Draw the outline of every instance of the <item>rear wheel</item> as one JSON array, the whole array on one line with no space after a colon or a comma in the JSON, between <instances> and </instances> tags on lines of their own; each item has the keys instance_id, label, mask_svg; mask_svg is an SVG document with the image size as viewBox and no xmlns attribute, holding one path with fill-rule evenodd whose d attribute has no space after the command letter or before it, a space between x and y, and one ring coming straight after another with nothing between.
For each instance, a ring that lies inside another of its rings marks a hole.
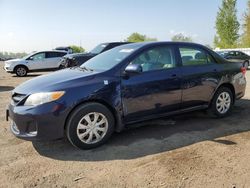
<instances>
[{"instance_id":1,"label":"rear wheel","mask_svg":"<svg viewBox=\"0 0 250 188\"><path fill-rule=\"evenodd\" d=\"M18 77L23 77L27 75L28 71L28 69L24 66L17 66L14 70L14 71Z\"/></svg>"},{"instance_id":2,"label":"rear wheel","mask_svg":"<svg viewBox=\"0 0 250 188\"><path fill-rule=\"evenodd\" d=\"M231 111L233 103L233 96L232 92L229 88L225 87L220 87L215 94L213 99L209 110L210 114L211 114L217 117L224 117L228 115Z\"/></svg>"},{"instance_id":3,"label":"rear wheel","mask_svg":"<svg viewBox=\"0 0 250 188\"><path fill-rule=\"evenodd\" d=\"M75 146L81 149L89 149L94 148L101 145L107 141L114 131L114 118L111 112L104 105L97 103L90 103L79 106L76 110L75 108L74 112L70 116L66 126L66 132L68 140Z\"/></svg>"}]
</instances>

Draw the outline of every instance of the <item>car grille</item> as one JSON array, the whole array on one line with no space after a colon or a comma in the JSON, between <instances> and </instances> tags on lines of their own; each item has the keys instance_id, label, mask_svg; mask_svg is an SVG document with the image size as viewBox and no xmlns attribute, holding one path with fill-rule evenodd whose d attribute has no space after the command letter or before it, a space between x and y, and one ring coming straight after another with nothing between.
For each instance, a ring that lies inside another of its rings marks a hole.
<instances>
[{"instance_id":1,"label":"car grille","mask_svg":"<svg viewBox=\"0 0 250 188\"><path fill-rule=\"evenodd\" d=\"M16 105L22 101L26 96L25 94L15 93L13 94L12 95L12 100L15 105Z\"/></svg>"}]
</instances>

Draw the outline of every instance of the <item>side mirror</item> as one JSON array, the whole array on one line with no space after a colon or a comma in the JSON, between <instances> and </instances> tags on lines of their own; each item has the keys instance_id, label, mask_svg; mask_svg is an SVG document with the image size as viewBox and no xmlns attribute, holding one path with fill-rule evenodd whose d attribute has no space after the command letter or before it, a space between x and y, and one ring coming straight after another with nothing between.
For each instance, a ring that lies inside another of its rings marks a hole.
<instances>
[{"instance_id":1,"label":"side mirror","mask_svg":"<svg viewBox=\"0 0 250 188\"><path fill-rule=\"evenodd\" d=\"M29 57L28 60L33 60L33 57Z\"/></svg>"},{"instance_id":2,"label":"side mirror","mask_svg":"<svg viewBox=\"0 0 250 188\"><path fill-rule=\"evenodd\" d=\"M130 73L137 74L142 72L142 66L138 64L132 64L128 65L125 69L125 73Z\"/></svg>"}]
</instances>

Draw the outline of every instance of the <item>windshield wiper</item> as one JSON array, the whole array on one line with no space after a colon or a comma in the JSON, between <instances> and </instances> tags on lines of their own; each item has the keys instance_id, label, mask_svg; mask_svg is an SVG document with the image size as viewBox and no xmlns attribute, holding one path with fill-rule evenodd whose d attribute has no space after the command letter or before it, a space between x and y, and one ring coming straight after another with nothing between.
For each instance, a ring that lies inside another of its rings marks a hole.
<instances>
[{"instance_id":1,"label":"windshield wiper","mask_svg":"<svg viewBox=\"0 0 250 188\"><path fill-rule=\"evenodd\" d=\"M84 66L81 66L81 68L87 71L91 71L91 72L95 70L88 68Z\"/></svg>"}]
</instances>

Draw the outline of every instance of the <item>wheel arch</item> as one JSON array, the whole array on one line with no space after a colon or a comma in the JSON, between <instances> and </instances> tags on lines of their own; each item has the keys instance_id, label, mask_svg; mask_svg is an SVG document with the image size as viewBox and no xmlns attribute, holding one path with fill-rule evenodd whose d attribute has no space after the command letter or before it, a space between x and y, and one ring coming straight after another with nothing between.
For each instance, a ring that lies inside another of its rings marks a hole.
<instances>
[{"instance_id":1,"label":"wheel arch","mask_svg":"<svg viewBox=\"0 0 250 188\"><path fill-rule=\"evenodd\" d=\"M124 125L123 124L120 116L117 112L114 107L105 101L104 100L96 99L92 99L94 100L89 100L81 102L74 106L68 114L65 121L64 126L64 131L66 128L66 126L70 116L74 111L77 108L82 105L89 103L98 103L103 105L109 109L113 116L115 121L115 131L118 132L122 131L124 127Z\"/></svg>"},{"instance_id":2,"label":"wheel arch","mask_svg":"<svg viewBox=\"0 0 250 188\"><path fill-rule=\"evenodd\" d=\"M230 89L233 95L233 104L235 101L235 97L236 99L235 93L235 89L233 85L234 84L228 83L223 83L218 87L217 88L213 94L212 99L213 99L215 94L221 87L225 87ZM210 103L211 105L211 102Z\"/></svg>"},{"instance_id":3,"label":"wheel arch","mask_svg":"<svg viewBox=\"0 0 250 188\"><path fill-rule=\"evenodd\" d=\"M28 73L29 69L26 65L22 64L19 64L15 66L13 70L15 73L16 69L16 68L21 67L25 67Z\"/></svg>"}]
</instances>

